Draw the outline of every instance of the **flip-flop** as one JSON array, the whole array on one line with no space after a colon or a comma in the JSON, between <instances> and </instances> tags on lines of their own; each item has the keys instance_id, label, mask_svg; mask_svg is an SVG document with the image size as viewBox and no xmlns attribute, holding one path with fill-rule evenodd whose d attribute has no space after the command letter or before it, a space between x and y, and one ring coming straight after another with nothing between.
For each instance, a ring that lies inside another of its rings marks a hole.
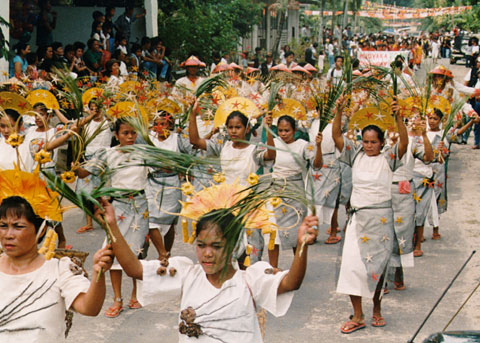
<instances>
[{"instance_id":1,"label":"flip-flop","mask_svg":"<svg viewBox=\"0 0 480 343\"><path fill-rule=\"evenodd\" d=\"M325 242L325 244L336 244L341 241L341 237L339 236L332 237L330 236Z\"/></svg>"},{"instance_id":2,"label":"flip-flop","mask_svg":"<svg viewBox=\"0 0 480 343\"><path fill-rule=\"evenodd\" d=\"M79 228L76 232L80 234L83 233L93 230L93 227L88 225L86 225L84 226Z\"/></svg>"},{"instance_id":3,"label":"flip-flop","mask_svg":"<svg viewBox=\"0 0 480 343\"><path fill-rule=\"evenodd\" d=\"M432 240L440 240L441 238L441 234L437 233L433 233L432 238Z\"/></svg>"},{"instance_id":4,"label":"flip-flop","mask_svg":"<svg viewBox=\"0 0 480 343\"><path fill-rule=\"evenodd\" d=\"M414 250L413 253L414 257L419 257L423 256L423 251L421 250Z\"/></svg>"},{"instance_id":5,"label":"flip-flop","mask_svg":"<svg viewBox=\"0 0 480 343\"><path fill-rule=\"evenodd\" d=\"M139 300L135 300L131 299L128 306L131 309L138 309L142 308L142 305L137 301Z\"/></svg>"},{"instance_id":6,"label":"flip-flop","mask_svg":"<svg viewBox=\"0 0 480 343\"><path fill-rule=\"evenodd\" d=\"M394 289L398 291L402 291L406 289L406 288L405 284L397 282L394 282Z\"/></svg>"},{"instance_id":7,"label":"flip-flop","mask_svg":"<svg viewBox=\"0 0 480 343\"><path fill-rule=\"evenodd\" d=\"M112 306L108 308L106 312L105 310L105 316L108 318L115 318L119 316L119 315L123 310L123 306Z\"/></svg>"},{"instance_id":8,"label":"flip-flop","mask_svg":"<svg viewBox=\"0 0 480 343\"><path fill-rule=\"evenodd\" d=\"M371 325L374 327L382 327L386 326L386 323L384 318L380 316L374 316L376 315L372 316L372 321Z\"/></svg>"},{"instance_id":9,"label":"flip-flop","mask_svg":"<svg viewBox=\"0 0 480 343\"><path fill-rule=\"evenodd\" d=\"M350 320L350 321L345 322L340 329L341 332L345 334L349 334L366 327L366 324L361 322L359 323L355 322Z\"/></svg>"}]
</instances>

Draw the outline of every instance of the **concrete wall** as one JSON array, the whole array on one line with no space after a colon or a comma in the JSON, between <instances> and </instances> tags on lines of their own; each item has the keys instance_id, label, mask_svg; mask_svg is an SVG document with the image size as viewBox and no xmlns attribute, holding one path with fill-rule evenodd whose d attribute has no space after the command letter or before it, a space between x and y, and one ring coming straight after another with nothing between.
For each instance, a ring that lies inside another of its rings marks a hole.
<instances>
[{"instance_id":1,"label":"concrete wall","mask_svg":"<svg viewBox=\"0 0 480 343\"><path fill-rule=\"evenodd\" d=\"M54 41L61 41L64 45L79 41L86 43L90 37L92 21L93 23L92 13L96 10L103 12L105 11L105 7L77 7L55 6L51 9L57 13L57 23L56 28L53 32L53 37ZM132 23L132 32L130 42L134 42L138 38L139 42L142 37L146 35L145 22L145 16ZM34 29L30 43L34 50L36 46L36 29ZM117 8L114 21L124 12L124 8ZM134 14L139 13L140 9L135 9Z\"/></svg>"}]
</instances>

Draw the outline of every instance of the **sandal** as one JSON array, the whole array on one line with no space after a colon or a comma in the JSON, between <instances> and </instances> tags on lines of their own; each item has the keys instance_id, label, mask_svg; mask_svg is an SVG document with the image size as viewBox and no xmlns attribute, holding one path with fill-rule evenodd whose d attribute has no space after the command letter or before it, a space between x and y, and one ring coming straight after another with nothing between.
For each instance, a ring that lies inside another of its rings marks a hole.
<instances>
[{"instance_id":1,"label":"sandal","mask_svg":"<svg viewBox=\"0 0 480 343\"><path fill-rule=\"evenodd\" d=\"M342 333L347 334L349 334L366 327L366 325L363 321L361 322L355 322L351 320L345 322L340 329Z\"/></svg>"},{"instance_id":2,"label":"sandal","mask_svg":"<svg viewBox=\"0 0 480 343\"><path fill-rule=\"evenodd\" d=\"M414 257L419 257L423 256L423 251L421 250L414 250L413 253Z\"/></svg>"},{"instance_id":3,"label":"sandal","mask_svg":"<svg viewBox=\"0 0 480 343\"><path fill-rule=\"evenodd\" d=\"M139 300L135 300L131 299L128 306L131 309L138 309L142 308L142 305L137 301Z\"/></svg>"},{"instance_id":4,"label":"sandal","mask_svg":"<svg viewBox=\"0 0 480 343\"><path fill-rule=\"evenodd\" d=\"M330 227L326 230L326 234L330 235L331 231L331 227ZM338 226L336 230L337 230L338 233L340 230L340 229Z\"/></svg>"},{"instance_id":5,"label":"sandal","mask_svg":"<svg viewBox=\"0 0 480 343\"><path fill-rule=\"evenodd\" d=\"M406 287L404 283L398 282L394 282L394 289L398 291L401 291L406 289Z\"/></svg>"},{"instance_id":6,"label":"sandal","mask_svg":"<svg viewBox=\"0 0 480 343\"><path fill-rule=\"evenodd\" d=\"M372 321L371 325L374 327L382 327L386 326L386 323L384 318L380 316L373 315L372 317Z\"/></svg>"},{"instance_id":7,"label":"sandal","mask_svg":"<svg viewBox=\"0 0 480 343\"><path fill-rule=\"evenodd\" d=\"M332 237L330 236L325 242L325 244L336 244L341 241L341 237L339 236Z\"/></svg>"},{"instance_id":8,"label":"sandal","mask_svg":"<svg viewBox=\"0 0 480 343\"><path fill-rule=\"evenodd\" d=\"M385 295L389 294L389 290L386 286L384 289L384 293Z\"/></svg>"},{"instance_id":9,"label":"sandal","mask_svg":"<svg viewBox=\"0 0 480 343\"><path fill-rule=\"evenodd\" d=\"M110 306L105 313L105 316L108 318L115 318L119 316L119 315L123 310L123 306Z\"/></svg>"},{"instance_id":10,"label":"sandal","mask_svg":"<svg viewBox=\"0 0 480 343\"><path fill-rule=\"evenodd\" d=\"M441 238L441 234L437 233L433 233L432 238L432 240L440 240Z\"/></svg>"},{"instance_id":11,"label":"sandal","mask_svg":"<svg viewBox=\"0 0 480 343\"><path fill-rule=\"evenodd\" d=\"M76 232L80 234L83 233L93 230L93 226L86 225L84 226L79 228Z\"/></svg>"}]
</instances>

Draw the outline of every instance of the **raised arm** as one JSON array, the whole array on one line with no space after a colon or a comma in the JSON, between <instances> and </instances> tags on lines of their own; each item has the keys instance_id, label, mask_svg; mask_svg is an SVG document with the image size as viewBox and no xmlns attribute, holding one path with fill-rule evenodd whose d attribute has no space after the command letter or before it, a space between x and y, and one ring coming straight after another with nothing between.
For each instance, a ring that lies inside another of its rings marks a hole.
<instances>
[{"instance_id":1,"label":"raised arm","mask_svg":"<svg viewBox=\"0 0 480 343\"><path fill-rule=\"evenodd\" d=\"M143 276L143 266L133 252L125 240L118 227L115 212L113 206L105 199L101 197L100 202L104 210L97 209L95 215L99 220L103 221L102 215L104 215L106 221L110 227L112 233L115 238L115 243L112 239L112 245L114 254L121 266L128 276L137 279L142 280Z\"/></svg>"},{"instance_id":2,"label":"raised arm","mask_svg":"<svg viewBox=\"0 0 480 343\"><path fill-rule=\"evenodd\" d=\"M197 100L194 105L189 118L189 135L190 143L199 149L206 150L207 148L206 140L201 138L200 137L198 130L196 117L198 112L199 112L199 107L198 100Z\"/></svg>"},{"instance_id":3,"label":"raised arm","mask_svg":"<svg viewBox=\"0 0 480 343\"><path fill-rule=\"evenodd\" d=\"M69 122L69 121L60 110L56 109L54 109L54 111L57 117L61 123L66 124Z\"/></svg>"},{"instance_id":4,"label":"raised arm","mask_svg":"<svg viewBox=\"0 0 480 343\"><path fill-rule=\"evenodd\" d=\"M297 239L297 247L294 258L289 271L279 284L277 294L280 295L280 294L299 289L303 281L305 275L307 264L307 257L308 245L313 244L316 239L318 231L318 218L315 216L307 216L303 221L298 230ZM301 256L300 254L300 246L303 244L305 235L307 235L307 239Z\"/></svg>"},{"instance_id":5,"label":"raised arm","mask_svg":"<svg viewBox=\"0 0 480 343\"><path fill-rule=\"evenodd\" d=\"M402 118L399 113L399 107L396 102L397 101L393 101L392 104L392 109L395 115L397 127L399 135L398 152L398 159L401 159L404 155L407 150L408 146L408 132L406 128Z\"/></svg>"},{"instance_id":6,"label":"raised arm","mask_svg":"<svg viewBox=\"0 0 480 343\"><path fill-rule=\"evenodd\" d=\"M431 162L434 158L434 153L433 148L429 139L428 140L427 131L426 121L418 119L414 123L414 130L419 131L421 130L424 147L424 152L423 161L426 162Z\"/></svg>"},{"instance_id":7,"label":"raised arm","mask_svg":"<svg viewBox=\"0 0 480 343\"><path fill-rule=\"evenodd\" d=\"M271 129L272 124L273 120L272 115L271 113L267 113L264 118L264 125L269 129L265 130L267 131L267 140L266 142L268 146L270 146L274 147L274 141ZM276 156L276 150L274 149L267 149L267 151L264 156L265 161L266 160L275 160Z\"/></svg>"},{"instance_id":8,"label":"raised arm","mask_svg":"<svg viewBox=\"0 0 480 343\"><path fill-rule=\"evenodd\" d=\"M474 124L478 124L480 122L480 118L476 113L473 118L466 124L459 129L458 128L457 135L461 135L470 127Z\"/></svg>"},{"instance_id":9,"label":"raised arm","mask_svg":"<svg viewBox=\"0 0 480 343\"><path fill-rule=\"evenodd\" d=\"M341 124L343 108L343 97L340 97L338 101L337 102L337 110L332 125L332 137L334 141L336 147L340 152L343 151L344 145L344 140L341 129Z\"/></svg>"},{"instance_id":10,"label":"raised arm","mask_svg":"<svg viewBox=\"0 0 480 343\"><path fill-rule=\"evenodd\" d=\"M318 132L318 133L315 140L316 146L316 153L315 158L313 163L313 167L316 168L321 168L323 164L323 159L321 145L323 138L323 134L320 132Z\"/></svg>"}]
</instances>

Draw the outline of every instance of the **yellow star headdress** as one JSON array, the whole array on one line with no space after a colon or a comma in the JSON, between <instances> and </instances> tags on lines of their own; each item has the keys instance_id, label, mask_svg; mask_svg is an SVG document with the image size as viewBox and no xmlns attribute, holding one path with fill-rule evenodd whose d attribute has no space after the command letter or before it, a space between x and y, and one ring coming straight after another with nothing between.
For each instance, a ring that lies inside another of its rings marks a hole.
<instances>
[{"instance_id":1,"label":"yellow star headdress","mask_svg":"<svg viewBox=\"0 0 480 343\"><path fill-rule=\"evenodd\" d=\"M42 103L49 109L55 109L59 110L60 106L58 101L54 95L50 92L46 90L41 89L37 89L29 93L26 99L33 106L37 103Z\"/></svg>"},{"instance_id":2,"label":"yellow star headdress","mask_svg":"<svg viewBox=\"0 0 480 343\"><path fill-rule=\"evenodd\" d=\"M366 107L359 110L354 114L350 120L349 125L349 129L360 130L369 125L375 125L384 131L387 130L391 132L396 131L396 127L394 119L392 115L383 112L377 107Z\"/></svg>"},{"instance_id":3,"label":"yellow star headdress","mask_svg":"<svg viewBox=\"0 0 480 343\"><path fill-rule=\"evenodd\" d=\"M274 107L272 113L273 118L277 118L286 115L293 117L296 120L306 120L306 111L303 105L298 101L294 99L288 98L283 98L281 102Z\"/></svg>"},{"instance_id":4,"label":"yellow star headdress","mask_svg":"<svg viewBox=\"0 0 480 343\"><path fill-rule=\"evenodd\" d=\"M38 172L30 173L22 171L17 169L0 171L0 203L4 199L13 196L19 196L25 199L32 207L35 214L44 219L48 219L58 221L62 221L62 210L58 198L58 193L50 190L48 188L44 181L40 179Z\"/></svg>"},{"instance_id":5,"label":"yellow star headdress","mask_svg":"<svg viewBox=\"0 0 480 343\"><path fill-rule=\"evenodd\" d=\"M214 122L214 127L219 127L225 124L228 116L234 111L239 111L244 114L247 118L251 119L259 117L261 114L258 108L253 101L243 97L235 97L229 99L225 101L220 105L215 113Z\"/></svg>"}]
</instances>

